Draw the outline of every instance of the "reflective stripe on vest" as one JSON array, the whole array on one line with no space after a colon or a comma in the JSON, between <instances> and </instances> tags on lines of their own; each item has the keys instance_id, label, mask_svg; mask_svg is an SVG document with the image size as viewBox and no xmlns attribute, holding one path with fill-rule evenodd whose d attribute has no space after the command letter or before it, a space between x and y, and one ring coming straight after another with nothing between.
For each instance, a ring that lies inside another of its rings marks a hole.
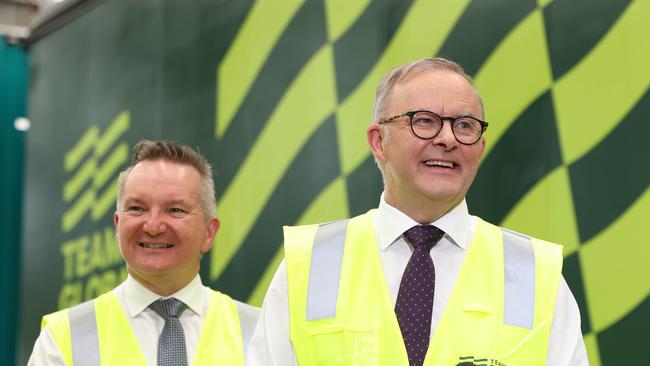
<instances>
[{"instance_id":1,"label":"reflective stripe on vest","mask_svg":"<svg viewBox=\"0 0 650 366\"><path fill-rule=\"evenodd\" d=\"M100 359L98 337L97 326L95 314L94 301L89 301L70 308L68 312L69 315L73 365L77 366L96 365L100 365Z\"/></svg>"},{"instance_id":2,"label":"reflective stripe on vest","mask_svg":"<svg viewBox=\"0 0 650 366\"><path fill-rule=\"evenodd\" d=\"M319 225L314 241L310 266L309 283L307 291L306 320L310 320L334 318L336 314L336 305L339 288L339 281L343 259L343 250L348 220ZM535 256L532 243L529 237L501 228L503 234L504 250L504 323L530 329L533 327L535 310Z\"/></svg>"},{"instance_id":3,"label":"reflective stripe on vest","mask_svg":"<svg viewBox=\"0 0 650 366\"><path fill-rule=\"evenodd\" d=\"M101 364L101 357L99 347L97 324L94 301L89 301L75 306L68 309L68 314L70 326L70 332L72 351L72 360L74 366L96 366ZM240 329L244 329L244 324L242 324L242 317L239 317ZM210 302L214 300L211 293ZM245 335L242 331L242 339Z\"/></svg>"},{"instance_id":4,"label":"reflective stripe on vest","mask_svg":"<svg viewBox=\"0 0 650 366\"><path fill-rule=\"evenodd\" d=\"M346 229L349 220L343 220L319 225L314 241L310 266L310 272L307 295L307 303L306 320L310 320L334 318L336 313L336 304L338 295L340 274L343 256Z\"/></svg>"},{"instance_id":5,"label":"reflective stripe on vest","mask_svg":"<svg viewBox=\"0 0 650 366\"><path fill-rule=\"evenodd\" d=\"M521 234L504 229L502 229L504 245L504 323L529 329L533 329L535 310L535 256L533 246L530 238Z\"/></svg>"}]
</instances>

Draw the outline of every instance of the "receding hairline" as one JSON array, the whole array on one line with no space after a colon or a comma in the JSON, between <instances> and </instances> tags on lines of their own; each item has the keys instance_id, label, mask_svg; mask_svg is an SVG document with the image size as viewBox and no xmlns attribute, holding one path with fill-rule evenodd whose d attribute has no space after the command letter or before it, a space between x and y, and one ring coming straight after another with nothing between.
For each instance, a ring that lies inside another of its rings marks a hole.
<instances>
[{"instance_id":1,"label":"receding hairline","mask_svg":"<svg viewBox=\"0 0 650 366\"><path fill-rule=\"evenodd\" d=\"M382 118L387 118L383 114L390 101L390 97L395 87L403 83L414 76L440 71L446 71L461 76L469 85L474 92L481 110L482 117L484 117L484 104L471 76L457 63L451 60L440 57L428 57L422 59L399 65L393 68L386 73L378 85L376 91L372 123L376 123Z\"/></svg>"}]
</instances>

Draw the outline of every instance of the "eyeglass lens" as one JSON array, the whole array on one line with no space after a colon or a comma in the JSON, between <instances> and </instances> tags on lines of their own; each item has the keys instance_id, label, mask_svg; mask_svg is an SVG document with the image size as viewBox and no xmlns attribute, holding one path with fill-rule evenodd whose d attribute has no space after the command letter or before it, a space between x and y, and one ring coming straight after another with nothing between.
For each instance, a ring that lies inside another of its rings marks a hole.
<instances>
[{"instance_id":1,"label":"eyeglass lens","mask_svg":"<svg viewBox=\"0 0 650 366\"><path fill-rule=\"evenodd\" d=\"M429 139L434 137L442 130L443 124L443 120L437 115L431 112L421 111L411 116L411 124L413 132L419 137L425 139ZM479 121L470 117L459 117L452 119L450 117L453 133L458 141L465 144L472 144L480 139L483 127Z\"/></svg>"}]
</instances>

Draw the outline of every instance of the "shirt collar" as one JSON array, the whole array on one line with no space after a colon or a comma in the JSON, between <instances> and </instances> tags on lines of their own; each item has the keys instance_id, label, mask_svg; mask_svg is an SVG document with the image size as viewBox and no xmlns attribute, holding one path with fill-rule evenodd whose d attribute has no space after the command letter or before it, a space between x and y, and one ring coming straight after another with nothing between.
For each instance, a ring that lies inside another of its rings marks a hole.
<instances>
[{"instance_id":1,"label":"shirt collar","mask_svg":"<svg viewBox=\"0 0 650 366\"><path fill-rule=\"evenodd\" d=\"M378 238L378 243L381 250L384 250L399 239L404 232L414 226L420 224L401 211L386 202L382 193L378 209L376 213L376 218ZM469 246L474 223L469 214L465 198L460 203L447 213L430 224L437 227L445 232L444 238L465 251Z\"/></svg>"},{"instance_id":2,"label":"shirt collar","mask_svg":"<svg viewBox=\"0 0 650 366\"><path fill-rule=\"evenodd\" d=\"M124 300L130 316L135 317L144 311L150 304L159 299L164 299L173 297L183 302L191 310L202 317L203 313L203 286L199 275L197 274L193 280L187 285L175 293L167 297L162 297L144 286L129 274L124 285Z\"/></svg>"}]
</instances>

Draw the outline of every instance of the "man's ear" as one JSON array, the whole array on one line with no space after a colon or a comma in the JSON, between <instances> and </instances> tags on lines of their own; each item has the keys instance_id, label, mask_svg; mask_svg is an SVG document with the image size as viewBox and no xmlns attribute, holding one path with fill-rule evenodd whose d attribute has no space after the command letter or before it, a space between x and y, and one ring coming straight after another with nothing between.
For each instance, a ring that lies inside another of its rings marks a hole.
<instances>
[{"instance_id":1,"label":"man's ear","mask_svg":"<svg viewBox=\"0 0 650 366\"><path fill-rule=\"evenodd\" d=\"M374 123L368 127L367 132L367 139L370 149L376 160L381 162L385 161L384 152L384 132L381 125Z\"/></svg>"},{"instance_id":2,"label":"man's ear","mask_svg":"<svg viewBox=\"0 0 650 366\"><path fill-rule=\"evenodd\" d=\"M201 251L204 253L208 252L211 248L213 244L214 239L218 231L220 226L220 222L217 217L213 217L209 219L206 227L207 231L207 236L205 241L202 246Z\"/></svg>"}]
</instances>

